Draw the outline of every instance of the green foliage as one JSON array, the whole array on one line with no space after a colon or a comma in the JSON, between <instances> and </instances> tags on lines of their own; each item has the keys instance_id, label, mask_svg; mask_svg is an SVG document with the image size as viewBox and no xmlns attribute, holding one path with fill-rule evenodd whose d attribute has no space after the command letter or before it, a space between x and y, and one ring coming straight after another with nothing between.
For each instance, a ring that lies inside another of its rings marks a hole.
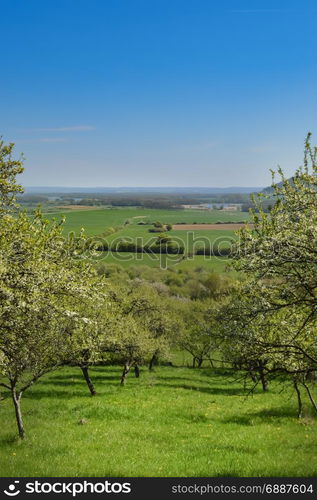
<instances>
[{"instance_id":1,"label":"green foliage","mask_svg":"<svg viewBox=\"0 0 317 500\"><path fill-rule=\"evenodd\" d=\"M213 367L213 357L219 346L219 331L220 325L218 315L219 303L208 300L203 301L190 301L182 302L179 306L185 326L178 340L178 346L191 354L193 362L193 367L197 366L200 368L204 361L209 361Z\"/></svg>"},{"instance_id":2,"label":"green foliage","mask_svg":"<svg viewBox=\"0 0 317 500\"><path fill-rule=\"evenodd\" d=\"M167 356L173 341L175 333L179 328L181 322L177 320L171 303L162 289L155 284L151 284L138 280L132 280L122 287L112 288L113 299L112 306L113 320L107 323L111 333L104 341L104 351L114 354L115 358L123 361L126 371L121 382L124 383L127 375L131 367L143 363L145 359L154 356Z\"/></svg>"},{"instance_id":3,"label":"green foliage","mask_svg":"<svg viewBox=\"0 0 317 500\"><path fill-rule=\"evenodd\" d=\"M153 226L156 228L162 228L165 226L159 221L157 221L153 223Z\"/></svg>"},{"instance_id":4,"label":"green foliage","mask_svg":"<svg viewBox=\"0 0 317 500\"><path fill-rule=\"evenodd\" d=\"M14 143L5 144L3 140L0 139L0 216L4 213L8 212L9 209L16 207L16 195L23 192L23 187L16 182L16 176L23 173L24 170L22 158L17 160L13 158Z\"/></svg>"}]
</instances>

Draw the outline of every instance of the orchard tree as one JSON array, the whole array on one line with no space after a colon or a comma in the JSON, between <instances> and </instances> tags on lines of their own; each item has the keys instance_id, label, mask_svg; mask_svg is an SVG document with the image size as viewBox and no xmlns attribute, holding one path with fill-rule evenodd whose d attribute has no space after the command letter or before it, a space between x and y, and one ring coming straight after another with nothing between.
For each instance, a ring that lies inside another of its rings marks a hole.
<instances>
[{"instance_id":1,"label":"orchard tree","mask_svg":"<svg viewBox=\"0 0 317 500\"><path fill-rule=\"evenodd\" d=\"M260 201L257 202L259 213L252 211L252 218L253 228L248 227L240 231L240 240L236 254L236 268L252 277L251 286L260 287L265 296L261 305L262 309L269 312L296 307L303 313L305 323L303 327L317 316L317 255L316 251L317 243L317 179L316 150L311 147L308 136L306 143L304 167L300 168L292 179L287 180L280 169L281 183L273 185L273 195L276 201L270 213L263 212Z\"/></svg>"},{"instance_id":2,"label":"orchard tree","mask_svg":"<svg viewBox=\"0 0 317 500\"><path fill-rule=\"evenodd\" d=\"M213 361L212 357L218 347L219 341L219 323L217 315L219 307L219 303L210 300L204 301L191 301L189 300L180 304L183 310L184 329L178 341L179 347L187 351L192 357L192 365L194 369L196 367L201 368L204 361L208 361L213 367Z\"/></svg>"},{"instance_id":3,"label":"orchard tree","mask_svg":"<svg viewBox=\"0 0 317 500\"><path fill-rule=\"evenodd\" d=\"M139 366L149 354L153 351L154 343L149 331L143 328L142 324L131 316L117 314L110 324L111 334L107 339L105 350L109 353L116 355L117 358L123 362L123 369L121 379L121 385L125 385L127 377L132 367L134 368L138 377Z\"/></svg>"},{"instance_id":4,"label":"orchard tree","mask_svg":"<svg viewBox=\"0 0 317 500\"><path fill-rule=\"evenodd\" d=\"M258 313L254 317L252 313L254 304L248 297L242 287L233 293L230 302L222 306L218 312L218 319L221 326L219 330L220 337L219 350L221 354L223 362L231 365L234 369L245 372L244 380L246 385L249 376L253 382L251 393L260 382L264 392L269 389L268 376L271 368L275 367L272 354L262 347L263 340L267 342L272 338L273 327L267 323L264 328L265 316Z\"/></svg>"},{"instance_id":5,"label":"orchard tree","mask_svg":"<svg viewBox=\"0 0 317 500\"><path fill-rule=\"evenodd\" d=\"M0 246L0 372L8 381L1 384L10 390L15 409L19 434L22 439L25 435L20 404L23 393L43 375L58 366L67 359L72 348L68 332L69 316L78 312L78 300L83 305L96 300L95 274L80 256L80 250L75 240L65 240L62 235L62 227L58 222L48 223L39 212L32 219L22 213L15 217L8 215L1 218Z\"/></svg>"},{"instance_id":6,"label":"orchard tree","mask_svg":"<svg viewBox=\"0 0 317 500\"><path fill-rule=\"evenodd\" d=\"M62 233L63 220L49 223L38 210L32 217L27 217L25 213L19 213L12 217L11 212L16 206L16 194L23 191L21 186L16 182L16 176L23 172L22 159L16 161L13 157L13 144L7 144L0 140L0 372L5 381L0 384L11 392L20 437L24 438L25 433L21 409L21 399L24 392L44 374L59 366L79 351L83 354L87 349L87 345L92 352L92 335L87 335L84 325L89 324L89 332L96 332L96 317L87 317L100 298L100 286L96 274L85 261L85 239L72 237L65 238ZM70 317L73 324L76 317L76 326L70 334Z\"/></svg>"},{"instance_id":7,"label":"orchard tree","mask_svg":"<svg viewBox=\"0 0 317 500\"><path fill-rule=\"evenodd\" d=\"M240 312L240 316L248 327L248 332L252 331L254 323L260 336L255 335L254 344L262 349L262 353L276 359L278 368L292 375L296 389L300 380L307 386L307 378L317 371L317 344L316 333L317 311L317 177L317 150L311 146L309 133L305 145L304 165L298 169L292 179L286 179L283 172L279 170L281 182L276 183L273 175L272 194L266 195L274 198L275 202L269 213L265 213L262 207L262 197L254 200L256 206L251 215L253 225L241 230L235 255L236 263L235 267L247 277L242 292L248 306L244 313Z\"/></svg>"},{"instance_id":8,"label":"orchard tree","mask_svg":"<svg viewBox=\"0 0 317 500\"><path fill-rule=\"evenodd\" d=\"M260 382L264 391L268 391L268 380L274 376L283 374L285 382L290 381L294 387L298 401L298 414L300 417L302 413L301 390L306 391L313 406L317 411L316 404L310 388L310 384L316 372L316 360L317 356L316 343L314 349L310 339L315 338L316 321L310 323L306 328L305 337L295 344L294 339L301 328L303 319L297 308L280 309L269 315L264 309L261 294L250 294L250 289L244 284L232 299L230 303L224 306L219 312L219 318L221 322L220 339L221 337L220 351L225 362L230 363L238 370L243 370L246 377L251 376L254 383L251 393Z\"/></svg>"},{"instance_id":9,"label":"orchard tree","mask_svg":"<svg viewBox=\"0 0 317 500\"><path fill-rule=\"evenodd\" d=\"M164 296L164 292L160 295L160 289L153 284L140 282L137 286L134 282L126 296L123 306L123 314L131 316L147 331L152 339L153 350L150 357L149 369L152 370L154 365L157 364L159 357L168 355L175 334L179 329L181 324L181 320L175 317L175 308L173 308L173 299Z\"/></svg>"},{"instance_id":10,"label":"orchard tree","mask_svg":"<svg viewBox=\"0 0 317 500\"><path fill-rule=\"evenodd\" d=\"M100 314L106 308L104 291L100 290L95 296L94 301L90 300L81 301L74 306L71 311L67 311L66 329L66 333L68 340L69 348L66 354L65 363L71 364L79 367L89 390L91 396L95 396L97 393L89 371L91 365L98 362L102 359L104 342L104 337L109 333L105 324L105 314Z\"/></svg>"},{"instance_id":11,"label":"orchard tree","mask_svg":"<svg viewBox=\"0 0 317 500\"><path fill-rule=\"evenodd\" d=\"M172 336L179 324L173 316L169 302L165 295L161 296L158 290L153 286L140 280L132 280L120 286L111 285L111 312L112 318L107 322L108 334L105 339L104 351L116 356L116 360L121 360L124 365L120 384L124 385L131 368L134 368L135 376L139 377L141 364L150 358L150 369L160 356L167 356L170 348Z\"/></svg>"}]
</instances>

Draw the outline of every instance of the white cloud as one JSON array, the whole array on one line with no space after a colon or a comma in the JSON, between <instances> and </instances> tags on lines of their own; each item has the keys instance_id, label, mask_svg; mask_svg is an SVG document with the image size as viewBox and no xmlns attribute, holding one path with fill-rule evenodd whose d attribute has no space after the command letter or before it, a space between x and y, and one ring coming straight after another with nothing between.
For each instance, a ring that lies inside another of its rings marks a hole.
<instances>
[{"instance_id":1,"label":"white cloud","mask_svg":"<svg viewBox=\"0 0 317 500\"><path fill-rule=\"evenodd\" d=\"M73 132L79 131L77 132L95 130L95 127L90 125L76 125L74 126L50 128L44 128L28 129L29 131L40 132Z\"/></svg>"}]
</instances>

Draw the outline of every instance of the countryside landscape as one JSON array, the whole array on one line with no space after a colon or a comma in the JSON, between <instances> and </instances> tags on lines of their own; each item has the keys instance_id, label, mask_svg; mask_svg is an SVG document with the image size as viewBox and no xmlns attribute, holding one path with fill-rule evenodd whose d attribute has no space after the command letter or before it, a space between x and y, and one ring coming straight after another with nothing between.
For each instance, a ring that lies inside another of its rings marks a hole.
<instances>
[{"instance_id":1,"label":"countryside landscape","mask_svg":"<svg viewBox=\"0 0 317 500\"><path fill-rule=\"evenodd\" d=\"M92 493L106 493L107 481L113 479L111 493L122 493L125 484L135 496L143 487L166 498L175 498L171 485L256 486L265 494L290 492L311 495L317 470L317 278L316 7L313 1L251 0L148 0L56 0L49 2L12 0L1 4L2 59L0 141L0 494L18 496L27 481L38 479L43 497L54 484L78 484L82 494L87 479Z\"/></svg>"},{"instance_id":2,"label":"countryside landscape","mask_svg":"<svg viewBox=\"0 0 317 500\"><path fill-rule=\"evenodd\" d=\"M232 204L229 210L198 205L193 208L161 208L73 205L54 202L54 212L47 198L43 207L33 208L15 177L23 171L22 161L13 159L13 144L1 143L1 288L1 427L2 473L6 476L86 476L243 476L314 475L316 471L316 428L315 375L316 371L315 300L315 264L312 226L316 219L315 188L315 151L307 139L305 162L310 154L312 173L308 173L308 165L290 181L285 178L271 189L253 195L253 209L245 213Z\"/></svg>"}]
</instances>

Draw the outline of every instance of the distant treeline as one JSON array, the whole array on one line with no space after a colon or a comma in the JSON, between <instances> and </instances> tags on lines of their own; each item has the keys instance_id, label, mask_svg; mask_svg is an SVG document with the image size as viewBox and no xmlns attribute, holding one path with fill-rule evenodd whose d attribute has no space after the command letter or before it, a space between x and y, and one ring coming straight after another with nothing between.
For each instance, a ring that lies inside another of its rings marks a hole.
<instances>
[{"instance_id":1,"label":"distant treeline","mask_svg":"<svg viewBox=\"0 0 317 500\"><path fill-rule=\"evenodd\" d=\"M106 241L97 246L95 250L100 251L122 252L141 253L168 254L184 254L185 250L183 246L178 245L171 241L166 242L162 243L157 242L149 244L141 245L134 242L120 241L109 245Z\"/></svg>"},{"instance_id":2,"label":"distant treeline","mask_svg":"<svg viewBox=\"0 0 317 500\"><path fill-rule=\"evenodd\" d=\"M227 257L231 255L232 251L231 247L226 247L222 248L217 245L213 245L215 246L207 247L201 247L196 249L194 253L197 255L213 256L222 257Z\"/></svg>"},{"instance_id":3,"label":"distant treeline","mask_svg":"<svg viewBox=\"0 0 317 500\"><path fill-rule=\"evenodd\" d=\"M19 202L23 205L38 205L38 204L55 206L64 205L106 206L121 207L132 207L162 209L181 209L183 205L195 205L204 203L212 205L215 204L215 208L222 208L220 204L231 204L235 203L240 204L242 211L248 211L253 205L251 200L249 194L237 193L217 194L208 196L206 193L188 194L190 193L178 194L155 193L142 193L131 196L131 193L98 194L91 195L91 193L75 193L59 194L55 196L42 194L26 194L19 197ZM271 204L270 200L264 200L263 204L266 209Z\"/></svg>"},{"instance_id":4,"label":"distant treeline","mask_svg":"<svg viewBox=\"0 0 317 500\"><path fill-rule=\"evenodd\" d=\"M146 253L163 254L183 255L185 252L185 248L171 241L166 243L155 243L143 245L143 246L134 242L121 241L111 244L104 242L96 246L96 251L108 252L106 251L115 252ZM200 247L189 253L192 254L199 255L223 257L228 257L231 255L232 251L231 247L227 246L222 248L218 245L207 247Z\"/></svg>"}]
</instances>

